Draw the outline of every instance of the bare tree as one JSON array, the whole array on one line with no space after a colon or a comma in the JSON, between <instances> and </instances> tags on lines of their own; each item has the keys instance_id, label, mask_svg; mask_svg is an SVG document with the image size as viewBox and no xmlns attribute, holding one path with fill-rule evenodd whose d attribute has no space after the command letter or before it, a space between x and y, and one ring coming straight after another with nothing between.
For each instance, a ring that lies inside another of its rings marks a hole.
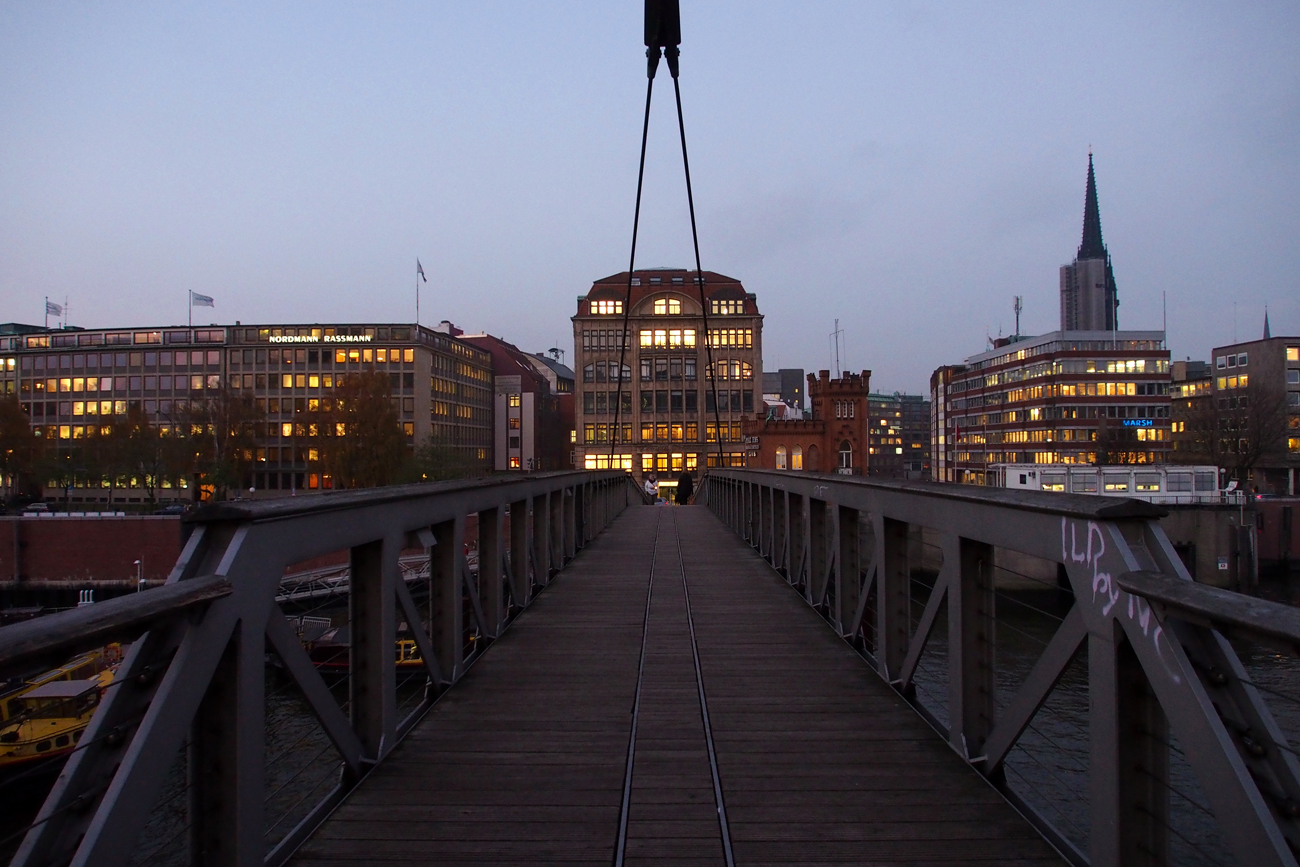
<instances>
[{"instance_id":1,"label":"bare tree","mask_svg":"<svg viewBox=\"0 0 1300 867\"><path fill-rule=\"evenodd\" d=\"M1230 470L1233 478L1244 485L1252 470L1262 463L1285 459L1288 421L1285 390L1270 382L1255 380L1248 388L1239 390L1240 394L1218 396L1218 429L1219 465Z\"/></svg>"},{"instance_id":2,"label":"bare tree","mask_svg":"<svg viewBox=\"0 0 1300 867\"><path fill-rule=\"evenodd\" d=\"M0 485L8 497L23 492L25 483L31 484L39 461L40 443L32 430L30 419L15 396L9 396L0 401Z\"/></svg>"},{"instance_id":3,"label":"bare tree","mask_svg":"<svg viewBox=\"0 0 1300 867\"><path fill-rule=\"evenodd\" d=\"M326 471L333 476L335 488L371 487L391 484L397 481L407 457L406 439L397 410L392 401L389 375L381 371L368 370L349 374L337 382L333 396L322 400L321 409L307 416L305 422L319 447L320 456Z\"/></svg>"}]
</instances>

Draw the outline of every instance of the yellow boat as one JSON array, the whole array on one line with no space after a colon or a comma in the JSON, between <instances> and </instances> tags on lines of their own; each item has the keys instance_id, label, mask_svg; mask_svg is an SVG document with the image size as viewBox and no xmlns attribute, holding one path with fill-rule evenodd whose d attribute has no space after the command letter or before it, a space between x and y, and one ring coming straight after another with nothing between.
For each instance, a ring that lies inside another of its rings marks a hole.
<instances>
[{"instance_id":1,"label":"yellow boat","mask_svg":"<svg viewBox=\"0 0 1300 867\"><path fill-rule=\"evenodd\" d=\"M56 680L79 680L90 679L107 669L115 669L122 659L122 650L119 644L114 643L81 655L62 666L30 679L16 679L0 686L0 728L7 726L12 718L22 712L21 697L33 689Z\"/></svg>"},{"instance_id":2,"label":"yellow boat","mask_svg":"<svg viewBox=\"0 0 1300 867\"><path fill-rule=\"evenodd\" d=\"M96 651L39 677L4 697L3 704L4 721L0 723L0 774L32 761L62 755L72 751L89 723L106 687L112 682L117 664L120 660L120 649L115 645L102 651Z\"/></svg>"}]
</instances>

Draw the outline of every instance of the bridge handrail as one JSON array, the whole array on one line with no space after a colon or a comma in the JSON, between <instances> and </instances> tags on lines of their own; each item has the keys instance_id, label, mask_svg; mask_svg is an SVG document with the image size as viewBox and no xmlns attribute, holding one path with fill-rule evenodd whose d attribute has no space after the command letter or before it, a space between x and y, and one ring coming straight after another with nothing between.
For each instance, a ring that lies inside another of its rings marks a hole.
<instances>
[{"instance_id":1,"label":"bridge handrail","mask_svg":"<svg viewBox=\"0 0 1300 867\"><path fill-rule=\"evenodd\" d=\"M140 855L136 845L179 753L187 764L183 812L190 857L203 864L273 867L284 862L340 801L398 742L586 543L633 500L635 485L623 471L568 471L314 494L269 501L237 501L207 505L186 518L184 547L164 586L0 629L0 671L30 674L33 667L112 641L133 641L88 725L77 742L11 864L26 867L54 863L122 867ZM292 815L269 822L264 783L268 758L267 657L269 648L332 749L318 801L294 802L292 827L268 843L267 834ZM346 549L348 701L335 697L276 599L287 568ZM398 623L404 623L425 688L413 708L397 705ZM427 605L417 604L402 572L404 551L415 548L427 559ZM470 570L465 529L476 517L479 568Z\"/></svg>"},{"instance_id":2,"label":"bridge handrail","mask_svg":"<svg viewBox=\"0 0 1300 867\"><path fill-rule=\"evenodd\" d=\"M1239 863L1295 867L1300 846L1300 756L1276 722L1265 699L1277 689L1254 681L1227 635L1300 655L1300 613L1289 607L1194 583L1158 522L1167 510L1145 501L803 472L711 469L701 482L699 499L759 551L841 636L871 661L879 675L946 737L950 746L1001 791L1075 864L1168 863L1172 852L1170 743L1178 741L1224 842ZM1087 649L1087 790L1087 842L1078 845L1006 780L1007 759L1082 650ZM1057 567L1046 587L1069 589L1069 610L1061 619L1049 613L1054 633L1020 683L998 681L996 571L1016 573L999 562L999 550L1024 554ZM924 697L916 690L920 661L945 612L947 628L946 692ZM928 547L927 533L937 538L941 564L932 586L912 577L912 541Z\"/></svg>"},{"instance_id":3,"label":"bridge handrail","mask_svg":"<svg viewBox=\"0 0 1300 867\"><path fill-rule=\"evenodd\" d=\"M1175 579L1162 573L1149 571L1133 571L1118 575L1117 582L1122 589L1164 606L1181 619L1260 639L1267 639L1288 654L1300 655L1300 608L1207 585Z\"/></svg>"},{"instance_id":4,"label":"bridge handrail","mask_svg":"<svg viewBox=\"0 0 1300 867\"><path fill-rule=\"evenodd\" d=\"M157 587L14 624L0 629L0 680L57 665L68 657L112 643L133 641L160 620L187 613L231 594L233 587L225 576L212 575L174 584Z\"/></svg>"}]
</instances>

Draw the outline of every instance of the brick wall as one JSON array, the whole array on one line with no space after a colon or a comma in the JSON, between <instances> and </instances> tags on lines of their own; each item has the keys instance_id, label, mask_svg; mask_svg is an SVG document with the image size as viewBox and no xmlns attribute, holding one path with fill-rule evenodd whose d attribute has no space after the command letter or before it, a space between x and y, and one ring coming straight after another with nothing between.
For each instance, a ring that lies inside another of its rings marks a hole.
<instances>
[{"instance_id":1,"label":"brick wall","mask_svg":"<svg viewBox=\"0 0 1300 867\"><path fill-rule=\"evenodd\" d=\"M29 518L6 516L0 518L0 585L28 584L33 585L134 585L136 578L135 560L142 560L144 579L159 583L166 578L180 553L182 544L180 519L176 516L76 517Z\"/></svg>"}]
</instances>

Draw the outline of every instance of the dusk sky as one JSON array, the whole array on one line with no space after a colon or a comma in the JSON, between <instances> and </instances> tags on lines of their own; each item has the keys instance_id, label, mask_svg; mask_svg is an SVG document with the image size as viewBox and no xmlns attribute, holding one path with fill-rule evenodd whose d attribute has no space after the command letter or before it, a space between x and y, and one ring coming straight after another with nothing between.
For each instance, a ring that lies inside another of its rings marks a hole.
<instances>
[{"instance_id":1,"label":"dusk sky","mask_svg":"<svg viewBox=\"0 0 1300 867\"><path fill-rule=\"evenodd\" d=\"M71 324L86 327L184 324L188 289L216 297L195 322L412 321L415 257L425 266L421 319L500 335L528 351L571 346L575 297L627 264L645 83L640 0L577 3L0 3L0 321L43 322L43 297L71 302ZM1161 292L1167 293L1172 356L1206 358L1215 343L1258 337L1267 303L1274 334L1300 334L1300 5L1291 2L1149 3L683 2L682 84L704 267L741 279L765 312L764 367L828 367L828 336L839 317L845 369L872 368L874 390L925 392L932 369L984 350L987 336L1013 331L1012 296L1025 296L1024 333L1058 327L1058 271L1079 246L1089 146L1095 155L1104 236L1115 264L1122 328L1161 328ZM690 266L692 253L670 78L661 69L653 112L638 264Z\"/></svg>"}]
</instances>

